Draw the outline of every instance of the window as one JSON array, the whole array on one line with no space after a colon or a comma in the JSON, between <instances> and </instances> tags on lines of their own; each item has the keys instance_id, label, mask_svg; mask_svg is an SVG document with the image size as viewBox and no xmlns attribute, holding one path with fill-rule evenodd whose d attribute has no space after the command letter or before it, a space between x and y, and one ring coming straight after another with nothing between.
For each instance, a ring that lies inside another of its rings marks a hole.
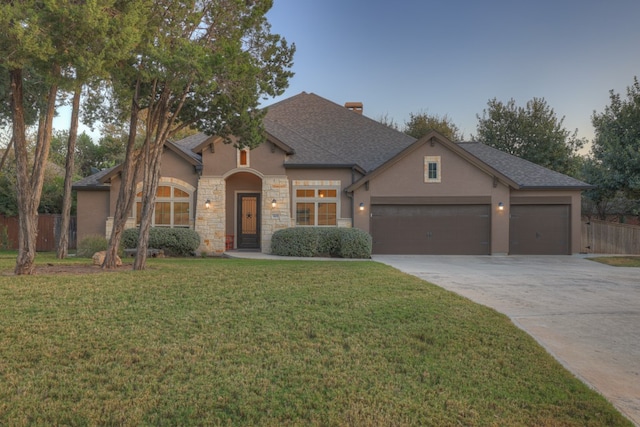
<instances>
[{"instance_id":1,"label":"window","mask_svg":"<svg viewBox=\"0 0 640 427\"><path fill-rule=\"evenodd\" d=\"M294 196L295 215L296 225L301 226L336 226L339 201L339 186L335 187L323 187L295 187Z\"/></svg>"},{"instance_id":2,"label":"window","mask_svg":"<svg viewBox=\"0 0 640 427\"><path fill-rule=\"evenodd\" d=\"M243 149L238 149L237 153L237 166L240 167L248 167L250 166L249 161L249 157L250 151L247 147Z\"/></svg>"},{"instance_id":3,"label":"window","mask_svg":"<svg viewBox=\"0 0 640 427\"><path fill-rule=\"evenodd\" d=\"M425 156L424 161L424 183L437 183L441 182L441 161L440 156Z\"/></svg>"},{"instance_id":4,"label":"window","mask_svg":"<svg viewBox=\"0 0 640 427\"><path fill-rule=\"evenodd\" d=\"M191 194L185 190L171 184L172 185L160 185L157 190L155 207L152 222L152 226L161 227L174 227L187 228L190 226ZM136 225L140 224L141 217L142 201L141 202L142 190L136 194L136 202L135 211Z\"/></svg>"}]
</instances>

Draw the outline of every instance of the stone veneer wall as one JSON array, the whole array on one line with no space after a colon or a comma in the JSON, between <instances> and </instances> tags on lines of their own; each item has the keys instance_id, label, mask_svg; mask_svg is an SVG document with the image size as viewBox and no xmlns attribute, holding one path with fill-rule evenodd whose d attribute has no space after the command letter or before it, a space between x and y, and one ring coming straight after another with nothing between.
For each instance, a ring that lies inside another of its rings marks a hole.
<instances>
[{"instance_id":1,"label":"stone veneer wall","mask_svg":"<svg viewBox=\"0 0 640 427\"><path fill-rule=\"evenodd\" d=\"M271 253L271 238L274 232L278 230L291 227L289 179L285 176L264 176L262 183L262 205L261 252L266 253ZM276 199L276 206L272 208L272 201Z\"/></svg>"},{"instance_id":2,"label":"stone veneer wall","mask_svg":"<svg viewBox=\"0 0 640 427\"><path fill-rule=\"evenodd\" d=\"M107 217L105 228L105 235L106 239L110 239L114 223L114 217L110 216L112 217ZM133 217L129 217L126 222L124 228L126 229L131 228L135 228L136 227L135 218Z\"/></svg>"},{"instance_id":3,"label":"stone veneer wall","mask_svg":"<svg viewBox=\"0 0 640 427\"><path fill-rule=\"evenodd\" d=\"M201 236L201 243L197 252L200 253L219 255L223 253L225 249L225 181L223 177L201 177L199 181L198 192L196 204L195 231ZM205 202L210 199L210 206L208 210L205 206Z\"/></svg>"}]
</instances>

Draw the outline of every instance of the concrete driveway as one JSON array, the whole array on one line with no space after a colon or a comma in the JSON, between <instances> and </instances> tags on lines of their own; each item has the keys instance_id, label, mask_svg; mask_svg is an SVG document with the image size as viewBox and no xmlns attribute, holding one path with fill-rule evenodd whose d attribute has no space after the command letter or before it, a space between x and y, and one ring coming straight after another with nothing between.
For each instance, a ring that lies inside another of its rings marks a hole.
<instances>
[{"instance_id":1,"label":"concrete driveway","mask_svg":"<svg viewBox=\"0 0 640 427\"><path fill-rule=\"evenodd\" d=\"M532 336L569 370L603 395L636 424L640 427L640 269L611 267L576 256L421 256L375 255L373 259L433 283L507 315L518 326Z\"/></svg>"}]
</instances>

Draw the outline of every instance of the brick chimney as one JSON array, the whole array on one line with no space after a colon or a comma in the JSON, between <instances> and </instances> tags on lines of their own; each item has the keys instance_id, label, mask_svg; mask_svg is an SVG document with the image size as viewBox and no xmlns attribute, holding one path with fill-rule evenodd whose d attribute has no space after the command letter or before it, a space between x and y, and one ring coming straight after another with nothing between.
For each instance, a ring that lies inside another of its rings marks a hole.
<instances>
[{"instance_id":1,"label":"brick chimney","mask_svg":"<svg viewBox=\"0 0 640 427\"><path fill-rule=\"evenodd\" d=\"M346 102L344 106L346 108L359 114L363 114L363 103L361 102Z\"/></svg>"}]
</instances>

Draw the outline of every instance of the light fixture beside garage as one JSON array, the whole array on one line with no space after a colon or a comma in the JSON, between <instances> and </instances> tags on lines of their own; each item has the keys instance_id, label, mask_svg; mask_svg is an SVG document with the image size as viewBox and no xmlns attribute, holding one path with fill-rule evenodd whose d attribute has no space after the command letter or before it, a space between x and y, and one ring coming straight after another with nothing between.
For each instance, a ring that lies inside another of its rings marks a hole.
<instances>
[{"instance_id":1,"label":"light fixture beside garage","mask_svg":"<svg viewBox=\"0 0 640 427\"><path fill-rule=\"evenodd\" d=\"M360 211L364 211L365 206L363 202L362 201L359 205L359 209Z\"/></svg>"},{"instance_id":2,"label":"light fixture beside garage","mask_svg":"<svg viewBox=\"0 0 640 427\"><path fill-rule=\"evenodd\" d=\"M499 211L503 211L504 210L504 206L503 202L499 202L498 205L498 209Z\"/></svg>"},{"instance_id":3,"label":"light fixture beside garage","mask_svg":"<svg viewBox=\"0 0 640 427\"><path fill-rule=\"evenodd\" d=\"M273 199L271 203L271 207L274 208L277 206L277 202L276 199Z\"/></svg>"},{"instance_id":4,"label":"light fixture beside garage","mask_svg":"<svg viewBox=\"0 0 640 427\"><path fill-rule=\"evenodd\" d=\"M208 209L211 207L211 203L210 199L207 199L205 202L205 208Z\"/></svg>"}]
</instances>

